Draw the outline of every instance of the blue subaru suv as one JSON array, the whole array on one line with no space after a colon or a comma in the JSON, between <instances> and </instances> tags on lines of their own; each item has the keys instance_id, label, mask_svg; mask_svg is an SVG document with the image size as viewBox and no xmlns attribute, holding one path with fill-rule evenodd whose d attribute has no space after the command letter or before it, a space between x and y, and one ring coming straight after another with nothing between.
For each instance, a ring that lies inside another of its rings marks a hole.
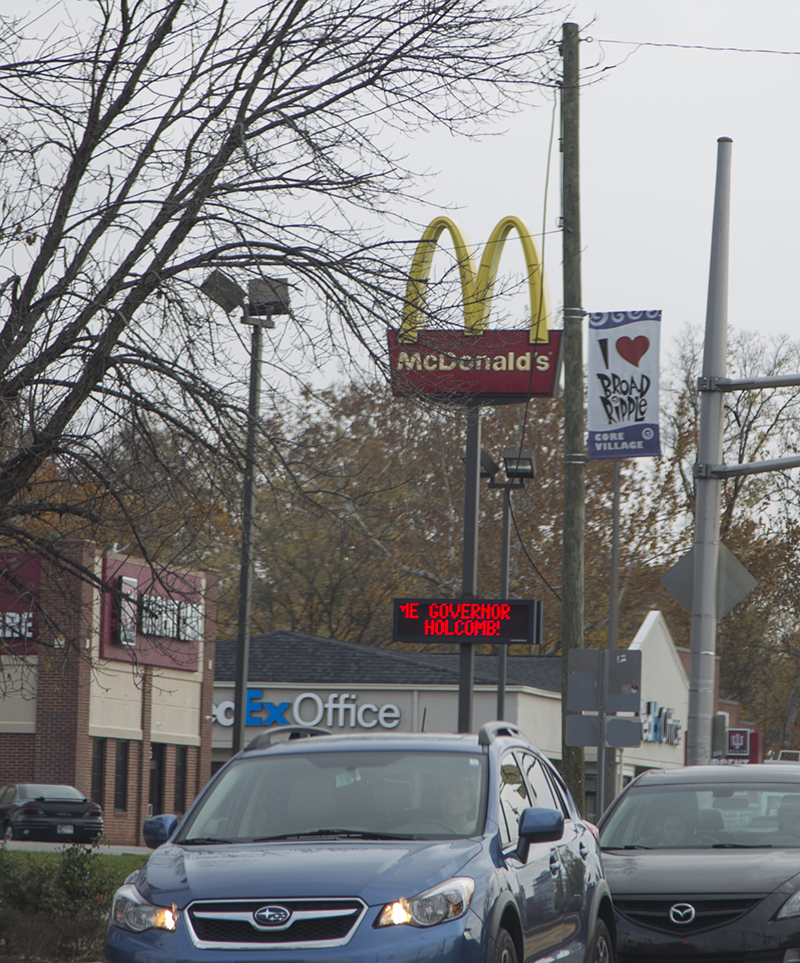
<instances>
[{"instance_id":1,"label":"blue subaru suv","mask_svg":"<svg viewBox=\"0 0 800 963\"><path fill-rule=\"evenodd\" d=\"M493 722L474 734L337 735L303 728L262 734L217 773L181 821L161 814L145 822L145 841L156 850L114 895L106 943L105 963L405 963L515 963L556 960L613 962L614 914L593 828L582 820L559 774L514 726Z\"/></svg>"}]
</instances>

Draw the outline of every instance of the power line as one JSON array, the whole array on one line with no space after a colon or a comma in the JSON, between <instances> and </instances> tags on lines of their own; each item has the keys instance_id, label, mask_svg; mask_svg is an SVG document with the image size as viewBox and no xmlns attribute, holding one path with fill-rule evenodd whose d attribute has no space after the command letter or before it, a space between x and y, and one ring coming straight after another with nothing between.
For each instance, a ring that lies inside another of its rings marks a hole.
<instances>
[{"instance_id":1,"label":"power line","mask_svg":"<svg viewBox=\"0 0 800 963\"><path fill-rule=\"evenodd\" d=\"M800 56L800 50L787 50L760 48L722 47L709 45L638 41L631 41L595 38L583 38L587 42L595 42L603 44L616 44L637 47L654 47L690 50L699 50L717 52L728 52L761 54L785 56Z\"/></svg>"}]
</instances>

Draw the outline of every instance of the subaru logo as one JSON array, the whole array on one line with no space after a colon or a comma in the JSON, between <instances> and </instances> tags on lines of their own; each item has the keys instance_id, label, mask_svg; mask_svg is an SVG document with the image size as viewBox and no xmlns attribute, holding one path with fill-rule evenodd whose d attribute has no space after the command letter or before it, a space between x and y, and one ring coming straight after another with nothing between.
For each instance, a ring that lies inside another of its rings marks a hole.
<instances>
[{"instance_id":1,"label":"subaru logo","mask_svg":"<svg viewBox=\"0 0 800 963\"><path fill-rule=\"evenodd\" d=\"M696 913L695 909L691 904L685 903L673 904L669 911L670 920L674 923L680 925L684 925L690 923L695 919Z\"/></svg>"},{"instance_id":2,"label":"subaru logo","mask_svg":"<svg viewBox=\"0 0 800 963\"><path fill-rule=\"evenodd\" d=\"M281 927L286 925L290 919L292 914L291 911L280 905L268 905L260 908L254 912L253 916L256 924L262 927Z\"/></svg>"}]
</instances>

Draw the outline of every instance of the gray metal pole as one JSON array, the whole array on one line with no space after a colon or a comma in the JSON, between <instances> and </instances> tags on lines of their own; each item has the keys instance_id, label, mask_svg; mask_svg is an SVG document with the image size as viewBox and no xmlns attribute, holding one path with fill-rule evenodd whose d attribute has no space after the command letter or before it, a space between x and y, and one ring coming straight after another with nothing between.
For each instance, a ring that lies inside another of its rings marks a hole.
<instances>
[{"instance_id":1,"label":"gray metal pole","mask_svg":"<svg viewBox=\"0 0 800 963\"><path fill-rule=\"evenodd\" d=\"M471 599L477 596L478 529L481 433L481 408L475 405L467 410L465 498L464 520L462 586L462 598ZM474 684L474 645L463 642L460 647L459 676L458 732L472 732L472 707Z\"/></svg>"},{"instance_id":2,"label":"gray metal pole","mask_svg":"<svg viewBox=\"0 0 800 963\"><path fill-rule=\"evenodd\" d=\"M696 499L693 588L691 620L691 654L687 746L687 761L690 766L710 762L712 747L712 721L715 709L715 664L721 480L713 477L695 477ZM727 324L729 219L732 140L721 137L718 142L717 167L702 378L725 378L727 369ZM722 459L724 406L724 391L701 391L698 457L698 465L720 464Z\"/></svg>"},{"instance_id":3,"label":"gray metal pole","mask_svg":"<svg viewBox=\"0 0 800 963\"><path fill-rule=\"evenodd\" d=\"M609 750L606 744L607 718L607 704L610 670L615 658L618 645L619 623L619 566L620 544L620 459L614 459L613 485L609 600L607 647L602 660L602 675L600 691L599 734L597 759L596 784L596 817L599 818L606 809L606 799L613 799L616 792L616 749Z\"/></svg>"},{"instance_id":4,"label":"gray metal pole","mask_svg":"<svg viewBox=\"0 0 800 963\"><path fill-rule=\"evenodd\" d=\"M509 596L510 539L511 485L507 483L503 490L501 575L500 598L506 600ZM507 647L504 643L498 646L497 720L505 720L505 695L507 675Z\"/></svg>"},{"instance_id":5,"label":"gray metal pole","mask_svg":"<svg viewBox=\"0 0 800 963\"><path fill-rule=\"evenodd\" d=\"M564 500L561 640L562 662L562 774L581 812L585 805L584 748L566 745L566 699L569 651L584 646L585 432L583 354L582 344L584 311L582 305L579 170L579 31L577 23L564 23L562 37L563 79L561 92L562 132L562 197L564 405Z\"/></svg>"},{"instance_id":6,"label":"gray metal pole","mask_svg":"<svg viewBox=\"0 0 800 963\"><path fill-rule=\"evenodd\" d=\"M242 521L242 533L234 701L234 720L232 738L232 753L237 753L245 746L246 698L250 643L250 630L253 576L253 532L255 512L256 472L256 434L260 408L262 344L262 327L255 323L252 327L248 419L245 459L246 463L243 490Z\"/></svg>"}]
</instances>

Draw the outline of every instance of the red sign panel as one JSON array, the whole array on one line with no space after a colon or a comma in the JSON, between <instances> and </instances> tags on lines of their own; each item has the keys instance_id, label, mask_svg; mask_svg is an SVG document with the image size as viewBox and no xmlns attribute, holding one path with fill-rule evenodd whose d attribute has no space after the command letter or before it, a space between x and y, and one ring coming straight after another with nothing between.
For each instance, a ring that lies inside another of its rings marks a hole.
<instances>
[{"instance_id":1,"label":"red sign panel","mask_svg":"<svg viewBox=\"0 0 800 963\"><path fill-rule=\"evenodd\" d=\"M39 638L39 610L41 574L41 565L39 559L18 553L7 553L0 560L0 650L20 654L33 651L32 644Z\"/></svg>"},{"instance_id":2,"label":"red sign panel","mask_svg":"<svg viewBox=\"0 0 800 963\"><path fill-rule=\"evenodd\" d=\"M561 331L550 330L548 343L531 343L528 330L490 330L480 335L470 335L458 330L421 330L416 341L399 342L397 332L389 331L389 348L392 390L398 396L422 394L440 399L472 404L521 402L532 396L552 396L556 390L560 368Z\"/></svg>"},{"instance_id":3,"label":"red sign panel","mask_svg":"<svg viewBox=\"0 0 800 963\"><path fill-rule=\"evenodd\" d=\"M149 567L133 562L105 558L103 562L103 578L113 590L102 595L100 635L101 657L112 660L133 661L147 665L169 666L189 671L197 671L200 643L205 635L205 605L203 580L200 576L162 572L156 577Z\"/></svg>"},{"instance_id":4,"label":"red sign panel","mask_svg":"<svg viewBox=\"0 0 800 963\"><path fill-rule=\"evenodd\" d=\"M732 729L730 728L726 730L727 734L727 742L726 755L729 757L749 757L750 753L750 730L740 728Z\"/></svg>"},{"instance_id":5,"label":"red sign panel","mask_svg":"<svg viewBox=\"0 0 800 963\"><path fill-rule=\"evenodd\" d=\"M394 640L400 642L476 643L529 644L534 643L534 624L541 625L541 602L513 600L395 599L394 604Z\"/></svg>"}]
</instances>

